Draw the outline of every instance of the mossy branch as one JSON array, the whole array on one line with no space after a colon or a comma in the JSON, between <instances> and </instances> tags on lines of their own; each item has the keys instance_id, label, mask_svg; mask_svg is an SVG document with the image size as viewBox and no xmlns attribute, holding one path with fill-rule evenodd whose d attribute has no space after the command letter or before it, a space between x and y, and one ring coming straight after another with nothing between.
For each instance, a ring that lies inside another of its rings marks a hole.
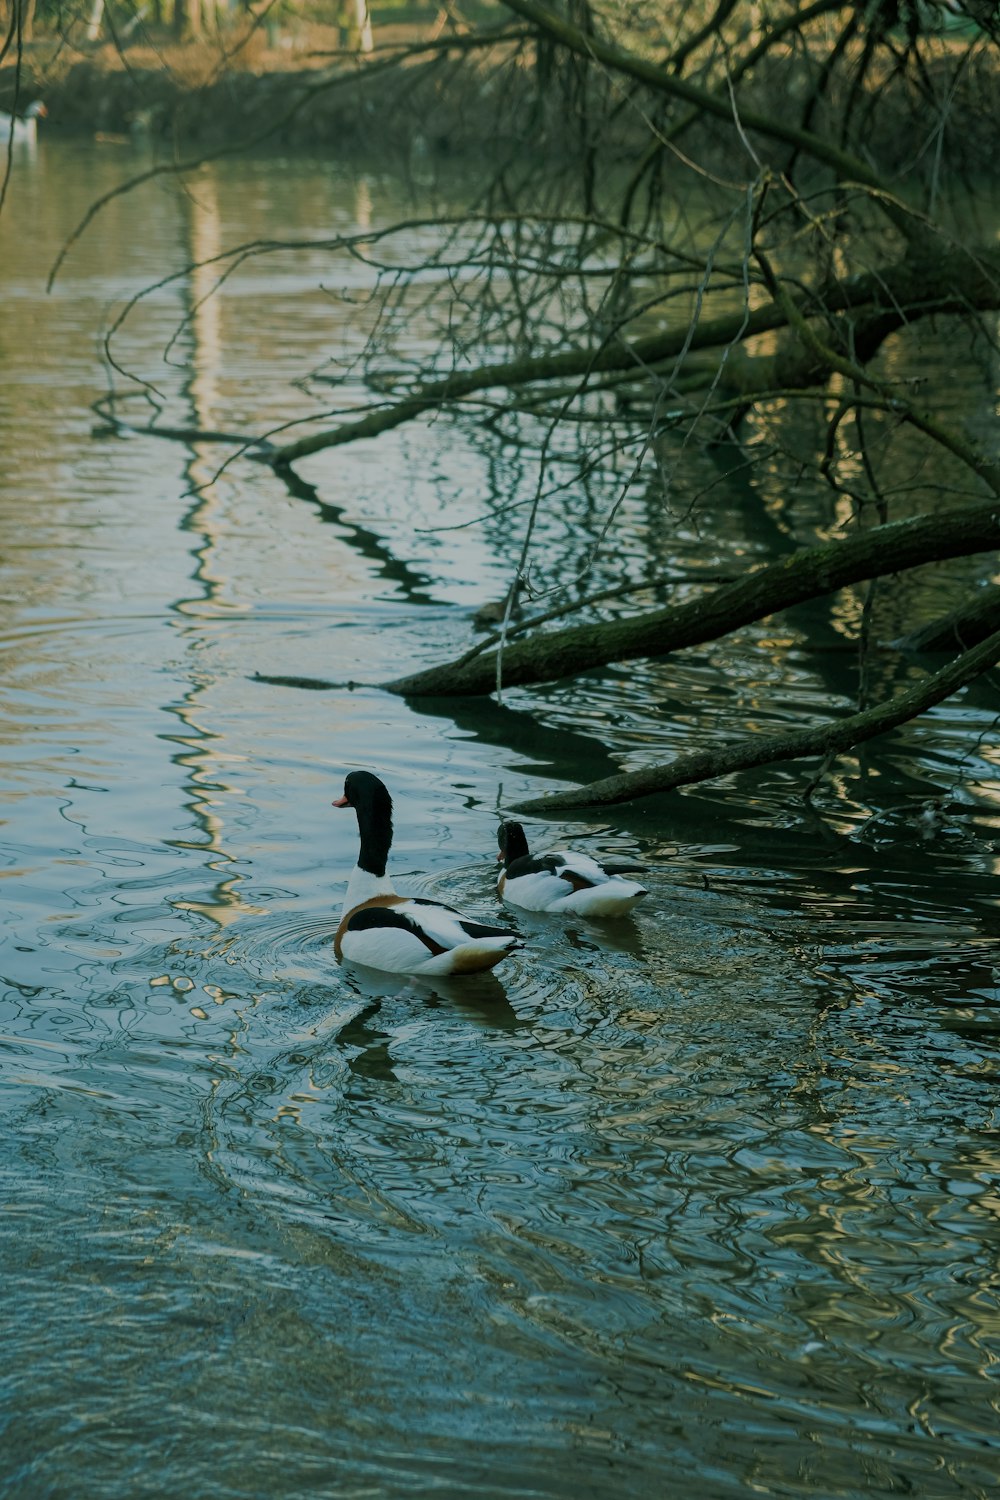
<instances>
[{"instance_id":1,"label":"mossy branch","mask_svg":"<svg viewBox=\"0 0 1000 1500\"><path fill-rule=\"evenodd\" d=\"M508 687L547 681L596 669L613 662L665 654L709 641L782 610L866 579L902 571L929 562L996 549L1000 544L1000 505L995 501L884 524L837 541L801 550L778 562L764 566L693 600L620 620L589 623L547 633L508 645L503 658L503 682ZM460 696L492 693L496 683L496 651L492 650L469 662L450 662L386 684L388 690L404 696Z\"/></svg>"}]
</instances>

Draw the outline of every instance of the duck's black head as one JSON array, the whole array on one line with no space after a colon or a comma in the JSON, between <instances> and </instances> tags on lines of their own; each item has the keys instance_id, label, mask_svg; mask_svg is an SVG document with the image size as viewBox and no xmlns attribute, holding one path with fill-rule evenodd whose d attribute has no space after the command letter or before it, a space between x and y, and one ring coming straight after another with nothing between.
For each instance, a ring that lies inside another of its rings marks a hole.
<instances>
[{"instance_id":1,"label":"duck's black head","mask_svg":"<svg viewBox=\"0 0 1000 1500\"><path fill-rule=\"evenodd\" d=\"M515 821L503 821L498 828L498 837L499 851L498 860L509 866L514 860L528 855L529 851L527 840L522 825Z\"/></svg>"},{"instance_id":2,"label":"duck's black head","mask_svg":"<svg viewBox=\"0 0 1000 1500\"><path fill-rule=\"evenodd\" d=\"M336 806L351 806L359 810L362 806L384 807L391 815L392 805L391 798L383 782L372 773L365 771L351 771L345 778L343 797L334 801Z\"/></svg>"},{"instance_id":3,"label":"duck's black head","mask_svg":"<svg viewBox=\"0 0 1000 1500\"><path fill-rule=\"evenodd\" d=\"M351 771L345 779L343 797L334 800L333 805L339 807L353 807L357 813L361 844L358 863L360 867L376 875L384 875L388 853L392 838L392 800L383 782L374 774L364 771Z\"/></svg>"}]
</instances>

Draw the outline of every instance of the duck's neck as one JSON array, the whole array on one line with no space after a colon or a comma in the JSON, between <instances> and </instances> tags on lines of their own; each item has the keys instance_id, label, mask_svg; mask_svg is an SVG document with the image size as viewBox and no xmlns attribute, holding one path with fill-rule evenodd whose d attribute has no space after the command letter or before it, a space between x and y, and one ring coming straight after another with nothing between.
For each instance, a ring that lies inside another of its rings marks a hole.
<instances>
[{"instance_id":1,"label":"duck's neck","mask_svg":"<svg viewBox=\"0 0 1000 1500\"><path fill-rule=\"evenodd\" d=\"M344 906L344 914L348 913L359 905L375 897L395 894L391 879L384 873L377 875L366 869L359 863L353 870L350 876Z\"/></svg>"},{"instance_id":2,"label":"duck's neck","mask_svg":"<svg viewBox=\"0 0 1000 1500\"><path fill-rule=\"evenodd\" d=\"M522 827L518 824L507 825L505 844L503 850L503 863L505 868L510 866L516 860L529 855L529 846Z\"/></svg>"},{"instance_id":3,"label":"duck's neck","mask_svg":"<svg viewBox=\"0 0 1000 1500\"><path fill-rule=\"evenodd\" d=\"M391 803L386 794L384 807L367 801L357 807L360 841L360 851L357 863L350 876L344 910L348 912L358 905L375 897L395 894L392 883L386 872L387 860L392 838Z\"/></svg>"}]
</instances>

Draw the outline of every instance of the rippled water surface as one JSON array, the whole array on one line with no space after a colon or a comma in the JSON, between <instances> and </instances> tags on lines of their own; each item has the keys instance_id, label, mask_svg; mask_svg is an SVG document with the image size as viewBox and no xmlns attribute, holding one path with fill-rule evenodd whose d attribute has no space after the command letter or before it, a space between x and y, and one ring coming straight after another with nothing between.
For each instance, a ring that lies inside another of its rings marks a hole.
<instances>
[{"instance_id":1,"label":"rippled water surface","mask_svg":"<svg viewBox=\"0 0 1000 1500\"><path fill-rule=\"evenodd\" d=\"M989 681L832 771L809 807L803 769L788 766L538 832L648 864L651 895L632 920L601 925L523 914L524 952L477 981L419 982L336 968L329 945L357 844L353 818L329 808L350 766L379 769L396 797L395 873L403 886L492 918L496 811L521 797L700 743L848 701L855 669L835 602L700 651L490 703L408 705L372 685L467 646L472 608L503 593L516 557L520 521L500 507L532 490L524 455L445 419L311 461L302 493L213 447L95 434L90 404L106 389L97 336L126 297L229 244L281 231L307 239L412 214L410 191L389 177L305 160L241 162L114 201L45 296L44 271L88 203L137 163L129 149L49 140L18 166L0 226L3 284L2 852L5 904L0 1031L3 1205L2 1489L16 1497L516 1496L995 1494L1000 1386L996 694ZM117 346L120 360L157 387L175 423L262 429L322 408L296 381L357 349L360 335L332 290L362 288L365 267L314 253L251 263L208 302L196 271L144 299ZM793 544L817 516L791 507L776 478L715 496L700 524L670 524L639 494L622 511L616 560L669 545L680 572L715 567L735 534L748 557ZM572 489L540 519L539 568L572 572L610 497ZM317 693L256 677L317 677L346 686ZM920 586L932 596L982 566L965 563ZM688 456L698 485L712 461Z\"/></svg>"}]
</instances>

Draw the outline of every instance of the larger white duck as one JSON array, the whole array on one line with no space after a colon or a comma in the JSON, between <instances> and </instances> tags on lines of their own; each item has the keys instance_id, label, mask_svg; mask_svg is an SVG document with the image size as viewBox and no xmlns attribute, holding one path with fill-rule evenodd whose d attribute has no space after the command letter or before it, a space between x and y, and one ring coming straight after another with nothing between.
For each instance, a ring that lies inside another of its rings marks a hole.
<instances>
[{"instance_id":1,"label":"larger white duck","mask_svg":"<svg viewBox=\"0 0 1000 1500\"><path fill-rule=\"evenodd\" d=\"M500 851L497 857L506 866L498 878L498 890L504 900L528 910L573 913L589 917L612 917L627 914L649 892L640 883L623 878L621 869L605 866L588 856L574 851L554 850L532 858L522 824L506 820L497 831Z\"/></svg>"},{"instance_id":2,"label":"larger white duck","mask_svg":"<svg viewBox=\"0 0 1000 1500\"><path fill-rule=\"evenodd\" d=\"M332 803L337 807L353 807L357 814L360 837L360 856L349 880L343 915L334 940L336 956L385 971L429 975L466 974L490 969L523 943L512 930L482 924L441 902L397 894L385 870L392 837L392 802L384 783L370 772L352 771L346 777L343 796Z\"/></svg>"},{"instance_id":3,"label":"larger white duck","mask_svg":"<svg viewBox=\"0 0 1000 1500\"><path fill-rule=\"evenodd\" d=\"M47 114L46 106L42 101L36 100L29 105L21 117L0 111L0 145L5 145L9 142L16 144L34 144L37 138L37 120Z\"/></svg>"}]
</instances>

